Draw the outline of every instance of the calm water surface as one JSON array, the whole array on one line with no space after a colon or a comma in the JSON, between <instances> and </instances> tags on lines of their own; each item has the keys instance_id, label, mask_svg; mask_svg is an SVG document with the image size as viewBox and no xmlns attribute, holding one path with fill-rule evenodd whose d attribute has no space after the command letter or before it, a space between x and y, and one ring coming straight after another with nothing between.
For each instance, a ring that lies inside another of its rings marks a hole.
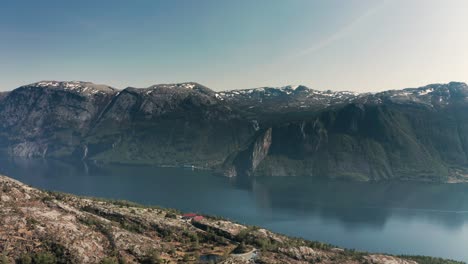
<instances>
[{"instance_id":1,"label":"calm water surface","mask_svg":"<svg viewBox=\"0 0 468 264\"><path fill-rule=\"evenodd\" d=\"M468 184L458 184L396 183L360 183L315 181L305 177L286 177L258 178L251 180L237 180L214 176L207 172L184 169L126 166L116 165L100 167L83 164L69 164L57 161L43 160L0 159L0 174L8 175L35 187L84 195L129 200L145 204L176 208L181 210L223 216L243 223L261 226L277 232L330 243L343 247L375 252L384 252L396 254L428 255L468 261Z\"/></svg>"}]
</instances>

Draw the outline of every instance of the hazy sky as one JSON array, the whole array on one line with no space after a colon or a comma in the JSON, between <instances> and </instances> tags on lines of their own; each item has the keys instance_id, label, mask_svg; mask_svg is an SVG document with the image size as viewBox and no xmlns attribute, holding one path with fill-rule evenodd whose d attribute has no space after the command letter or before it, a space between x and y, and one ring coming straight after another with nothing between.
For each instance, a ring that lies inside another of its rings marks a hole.
<instances>
[{"instance_id":1,"label":"hazy sky","mask_svg":"<svg viewBox=\"0 0 468 264\"><path fill-rule=\"evenodd\" d=\"M217 90L301 84L318 89L373 91L420 86L430 83L456 81L468 81L468 0L225 0L137 0L82 0L78 1L48 0L3 0L0 6L0 90L10 90L21 85L41 80L82 80L108 84L121 89L128 86L145 87L153 84L195 81Z\"/></svg>"}]
</instances>

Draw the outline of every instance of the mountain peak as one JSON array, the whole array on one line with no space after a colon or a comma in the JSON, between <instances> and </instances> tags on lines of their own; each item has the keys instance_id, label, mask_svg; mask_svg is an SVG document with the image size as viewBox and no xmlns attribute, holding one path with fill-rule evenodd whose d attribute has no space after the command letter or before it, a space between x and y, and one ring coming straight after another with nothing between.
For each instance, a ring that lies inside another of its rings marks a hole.
<instances>
[{"instance_id":1,"label":"mountain peak","mask_svg":"<svg viewBox=\"0 0 468 264\"><path fill-rule=\"evenodd\" d=\"M271 87L279 90L293 90L293 91L301 87L302 88L309 89L311 89L307 87L302 85L285 85L287 86L277 87Z\"/></svg>"},{"instance_id":2,"label":"mountain peak","mask_svg":"<svg viewBox=\"0 0 468 264\"><path fill-rule=\"evenodd\" d=\"M153 85L145 89L182 89L196 91L205 94L210 95L214 95L215 92L209 88L198 83L194 82L186 82L182 83L163 84L159 84Z\"/></svg>"},{"instance_id":3,"label":"mountain peak","mask_svg":"<svg viewBox=\"0 0 468 264\"><path fill-rule=\"evenodd\" d=\"M193 89L202 85L199 84L195 82L183 82L185 83L180 83L162 84L156 84L149 87L147 88L180 88L189 89Z\"/></svg>"},{"instance_id":4,"label":"mountain peak","mask_svg":"<svg viewBox=\"0 0 468 264\"><path fill-rule=\"evenodd\" d=\"M100 93L111 93L116 91L116 89L106 85L96 84L91 82L77 81L55 81L45 80L47 81L42 81L30 84L22 87L31 87L42 88L55 89L59 89L76 92L82 94L90 95Z\"/></svg>"}]
</instances>

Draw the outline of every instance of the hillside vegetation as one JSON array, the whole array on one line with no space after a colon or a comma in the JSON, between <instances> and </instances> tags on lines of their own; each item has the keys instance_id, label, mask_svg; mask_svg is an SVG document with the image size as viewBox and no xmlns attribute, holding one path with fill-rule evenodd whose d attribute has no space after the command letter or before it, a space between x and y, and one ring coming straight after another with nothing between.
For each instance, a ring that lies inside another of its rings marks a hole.
<instances>
[{"instance_id":1,"label":"hillside vegetation","mask_svg":"<svg viewBox=\"0 0 468 264\"><path fill-rule=\"evenodd\" d=\"M418 256L405 256L399 257L380 254L371 254L338 248L328 244L283 236L258 227L246 226L220 218L205 216L186 220L179 211L154 207L147 207L125 201L113 201L79 197L69 194L40 191L4 176L0 176L0 263L191 263L266 263L395 263L404 264L427 263L459 263L454 261Z\"/></svg>"}]
</instances>

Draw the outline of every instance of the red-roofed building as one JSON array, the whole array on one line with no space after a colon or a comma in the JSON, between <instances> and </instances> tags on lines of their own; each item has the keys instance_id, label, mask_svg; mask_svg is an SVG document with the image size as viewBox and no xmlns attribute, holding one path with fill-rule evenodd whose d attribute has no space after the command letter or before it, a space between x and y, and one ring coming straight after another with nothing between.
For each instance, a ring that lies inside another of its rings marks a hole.
<instances>
[{"instance_id":1,"label":"red-roofed building","mask_svg":"<svg viewBox=\"0 0 468 264\"><path fill-rule=\"evenodd\" d=\"M200 215L198 215L194 213L187 213L182 215L182 219L186 220L190 220L199 221L203 219L204 219L204 217Z\"/></svg>"},{"instance_id":2,"label":"red-roofed building","mask_svg":"<svg viewBox=\"0 0 468 264\"><path fill-rule=\"evenodd\" d=\"M195 221L200 221L205 218L202 216L196 215L198 216L193 217L192 220Z\"/></svg>"},{"instance_id":3,"label":"red-roofed building","mask_svg":"<svg viewBox=\"0 0 468 264\"><path fill-rule=\"evenodd\" d=\"M186 213L188 214L183 214L182 219L192 219L196 217L198 215L194 213Z\"/></svg>"}]
</instances>

